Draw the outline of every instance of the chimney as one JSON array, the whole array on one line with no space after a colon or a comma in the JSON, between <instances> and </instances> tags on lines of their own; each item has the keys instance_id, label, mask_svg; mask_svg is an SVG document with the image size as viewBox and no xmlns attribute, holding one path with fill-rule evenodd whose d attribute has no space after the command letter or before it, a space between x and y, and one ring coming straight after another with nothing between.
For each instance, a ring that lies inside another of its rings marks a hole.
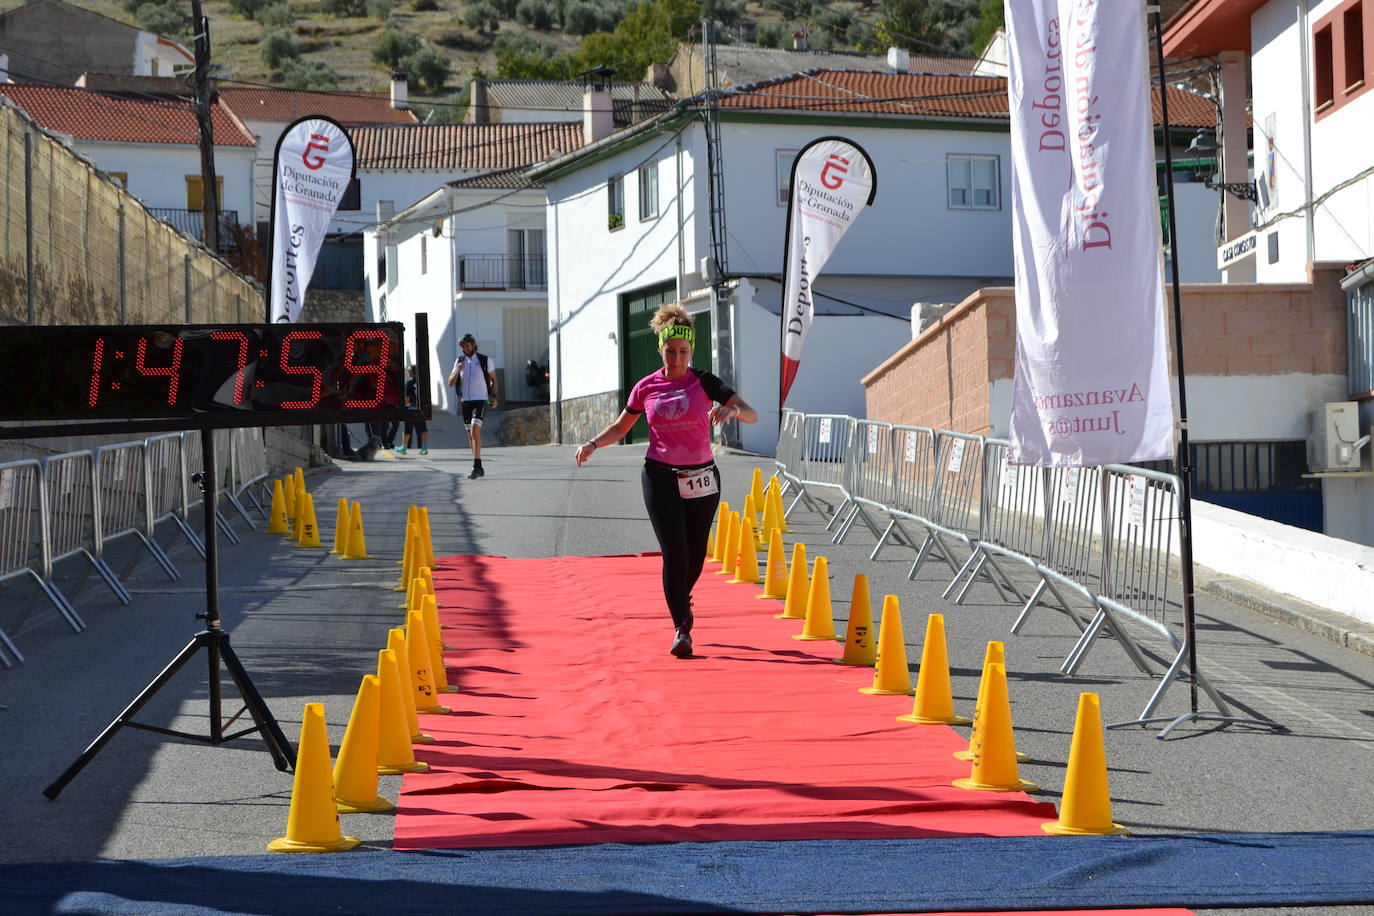
<instances>
[{"instance_id":1,"label":"chimney","mask_svg":"<svg viewBox=\"0 0 1374 916\"><path fill-rule=\"evenodd\" d=\"M910 53L907 49L896 47L890 47L887 52L887 63L890 69L900 73L909 72L910 68Z\"/></svg>"},{"instance_id":2,"label":"chimney","mask_svg":"<svg viewBox=\"0 0 1374 916\"><path fill-rule=\"evenodd\" d=\"M481 79L473 79L470 87L468 112L464 120L470 123L484 124L491 123L486 80Z\"/></svg>"},{"instance_id":3,"label":"chimney","mask_svg":"<svg viewBox=\"0 0 1374 916\"><path fill-rule=\"evenodd\" d=\"M585 74L583 101L583 132L584 144L590 145L609 135L614 130L609 71L605 68L598 68Z\"/></svg>"},{"instance_id":4,"label":"chimney","mask_svg":"<svg viewBox=\"0 0 1374 916\"><path fill-rule=\"evenodd\" d=\"M805 29L801 29L793 32L792 36L793 42L793 50L808 50L807 33Z\"/></svg>"},{"instance_id":5,"label":"chimney","mask_svg":"<svg viewBox=\"0 0 1374 916\"><path fill-rule=\"evenodd\" d=\"M408 73L406 69L398 67L391 70L391 107L398 110L405 110L409 108L408 97Z\"/></svg>"}]
</instances>

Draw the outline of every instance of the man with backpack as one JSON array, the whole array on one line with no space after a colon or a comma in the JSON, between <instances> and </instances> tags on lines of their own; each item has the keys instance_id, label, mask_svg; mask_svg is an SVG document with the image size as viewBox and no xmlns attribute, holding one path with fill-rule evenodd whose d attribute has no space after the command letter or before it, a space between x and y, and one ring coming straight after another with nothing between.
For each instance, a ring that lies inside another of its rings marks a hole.
<instances>
[{"instance_id":1,"label":"man with backpack","mask_svg":"<svg viewBox=\"0 0 1374 916\"><path fill-rule=\"evenodd\" d=\"M485 408L496 406L497 382L495 374L488 357L478 352L476 338L469 332L460 341L461 354L457 359L448 378L448 383L456 388L461 405L464 424L468 434L473 453L474 464L468 479L474 479L484 476L481 454L481 430Z\"/></svg>"}]
</instances>

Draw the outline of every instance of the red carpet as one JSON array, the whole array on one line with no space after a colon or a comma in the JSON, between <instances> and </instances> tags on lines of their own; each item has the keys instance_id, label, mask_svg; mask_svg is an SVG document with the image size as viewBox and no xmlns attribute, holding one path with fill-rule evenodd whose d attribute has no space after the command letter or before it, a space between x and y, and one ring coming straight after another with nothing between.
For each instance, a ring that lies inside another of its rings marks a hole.
<instances>
[{"instance_id":1,"label":"red carpet","mask_svg":"<svg viewBox=\"0 0 1374 916\"><path fill-rule=\"evenodd\" d=\"M421 728L437 740L414 751L432 772L405 776L395 828L395 847L405 849L631 842L1040 835L1040 823L1057 817L1055 808L1018 793L970 792L949 785L970 770L950 754L968 745L951 727L898 724L894 717L911 711L912 698L859 695L857 688L872 684L872 670L835 665L841 644L793 640L800 622L773 619L781 603L756 599L758 587L728 583L709 565L695 593L695 658L681 661L667 654L673 630L662 600L658 556L550 559L448 557L434 578L446 640L449 682L462 690L441 699L455 714L421 716Z\"/></svg>"}]
</instances>

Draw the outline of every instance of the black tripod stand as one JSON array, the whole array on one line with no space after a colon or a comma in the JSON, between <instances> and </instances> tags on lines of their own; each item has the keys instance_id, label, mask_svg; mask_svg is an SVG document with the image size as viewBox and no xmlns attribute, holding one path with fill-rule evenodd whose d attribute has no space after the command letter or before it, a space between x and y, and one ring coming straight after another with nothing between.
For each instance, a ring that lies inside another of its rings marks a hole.
<instances>
[{"instance_id":1,"label":"black tripod stand","mask_svg":"<svg viewBox=\"0 0 1374 916\"><path fill-rule=\"evenodd\" d=\"M261 733L277 769L283 772L294 767L295 753L229 643L229 635L222 630L218 602L218 578L215 509L217 501L217 484L213 430L204 427L201 431L203 463L199 481L204 497L205 562L206 566L206 613L196 616L207 624L101 733L63 774L42 792L48 799L55 800L64 787L83 769L121 728L127 726L217 746L252 732ZM133 721L133 716L189 661L202 649L207 651L209 681L210 735L198 735ZM222 715L221 661L239 691L244 707L226 722ZM225 733L245 712L249 713L255 725L230 734Z\"/></svg>"}]
</instances>

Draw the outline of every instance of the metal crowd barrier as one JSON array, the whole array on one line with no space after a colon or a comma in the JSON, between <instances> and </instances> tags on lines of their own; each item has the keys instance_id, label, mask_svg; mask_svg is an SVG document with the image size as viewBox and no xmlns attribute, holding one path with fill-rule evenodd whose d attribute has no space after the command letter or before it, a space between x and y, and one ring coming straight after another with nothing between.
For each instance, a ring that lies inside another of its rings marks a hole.
<instances>
[{"instance_id":1,"label":"metal crowd barrier","mask_svg":"<svg viewBox=\"0 0 1374 916\"><path fill-rule=\"evenodd\" d=\"M130 596L101 556L97 525L99 493L95 486L94 455L90 451L70 453L43 459L43 479L47 497L46 517L50 550L45 577L51 579L53 565L69 557L82 554L122 605L128 605L132 601Z\"/></svg>"},{"instance_id":2,"label":"metal crowd barrier","mask_svg":"<svg viewBox=\"0 0 1374 916\"><path fill-rule=\"evenodd\" d=\"M29 459L0 464L0 582L27 575L35 581L44 595L76 633L85 628L84 622L48 576L50 568L42 469L38 460ZM24 660L24 656L4 630L0 628L0 660L6 668Z\"/></svg>"},{"instance_id":3,"label":"metal crowd barrier","mask_svg":"<svg viewBox=\"0 0 1374 916\"><path fill-rule=\"evenodd\" d=\"M1112 634L1140 672L1153 673L1146 654L1125 624L1132 623L1164 638L1174 655L1137 722L1150 719L1187 660L1183 628L1167 598L1171 548L1177 536L1179 482L1176 476L1128 466L1040 469L1008 464L1006 440L843 417L785 411L779 434L778 467L800 493L791 508L803 501L818 509L805 490L817 486L838 489L845 499L825 527L837 530L832 542L842 543L856 521L863 521L879 539L869 557L874 560L893 534L916 547L902 523L915 522L924 532L907 578L913 578L932 554L956 570L943 596L962 604L976 581L989 581L1004 602L1012 595L1022 608L1011 629L1018 634L1034 609L1053 597L1080 635L1060 671L1074 676L1099 637ZM1021 595L1004 563L1021 564L1039 579L1028 597ZM1199 684L1223 713L1228 709L1224 700L1198 671ZM869 509L888 515L887 528L879 533ZM969 554L962 564L956 562L955 544L962 544ZM1075 605L1086 605L1091 618L1086 620Z\"/></svg>"},{"instance_id":4,"label":"metal crowd barrier","mask_svg":"<svg viewBox=\"0 0 1374 916\"><path fill-rule=\"evenodd\" d=\"M784 516L788 518L798 503L804 502L814 511L824 516L824 512L809 492L809 488L830 488L844 492L844 461L852 418L842 415L802 415L796 482L798 494L786 511ZM847 497L829 520L827 530L835 524L835 520L848 508L849 501Z\"/></svg>"},{"instance_id":5,"label":"metal crowd barrier","mask_svg":"<svg viewBox=\"0 0 1374 916\"><path fill-rule=\"evenodd\" d=\"M180 575L155 538L156 526L171 519L203 559L205 547L188 524L189 511L204 504L203 490L192 479L202 465L199 433L170 433L141 441L100 447L94 450L0 464L0 582L28 575L75 633L87 628L84 621L53 580L54 564L81 553L123 605L133 600L104 559L104 545L127 535L136 536L172 580ZM267 480L266 459L261 430L250 430L247 435L230 436L227 431L216 431L216 451L230 471L224 483L239 497L245 497L262 512L250 488ZM12 631L0 627L0 667L9 667L25 660L13 637L27 620L30 611L24 610L17 620L5 619ZM216 523L235 544L240 540L217 511ZM253 519L238 505L240 511L251 524Z\"/></svg>"},{"instance_id":6,"label":"metal crowd barrier","mask_svg":"<svg viewBox=\"0 0 1374 916\"><path fill-rule=\"evenodd\" d=\"M132 535L138 538L154 559L174 582L181 577L170 559L151 536L148 521L148 501L149 485L146 460L146 443L135 442L98 447L93 454L98 494L95 534L98 557L103 557L105 544L120 537Z\"/></svg>"},{"instance_id":7,"label":"metal crowd barrier","mask_svg":"<svg viewBox=\"0 0 1374 916\"><path fill-rule=\"evenodd\" d=\"M876 559L890 536L895 532L902 543L913 546L917 543L901 523L904 519L922 525L928 535L935 516L935 432L928 427L894 426L892 431L894 454L893 479L890 501L886 509L890 521L870 555L870 560Z\"/></svg>"},{"instance_id":8,"label":"metal crowd barrier","mask_svg":"<svg viewBox=\"0 0 1374 916\"><path fill-rule=\"evenodd\" d=\"M893 424L866 420L856 420L851 425L851 442L845 457L844 491L849 505L849 511L840 524L832 542L841 545L856 521L862 521L877 539L883 536L866 509L872 509L885 513L891 501L894 479Z\"/></svg>"},{"instance_id":9,"label":"metal crowd barrier","mask_svg":"<svg viewBox=\"0 0 1374 916\"><path fill-rule=\"evenodd\" d=\"M268 479L264 434L262 428L238 428L230 431L230 484L225 493L226 498L250 526L256 524L241 501L246 498L262 520L266 520L268 514L253 492L254 485L263 485Z\"/></svg>"},{"instance_id":10,"label":"metal crowd barrier","mask_svg":"<svg viewBox=\"0 0 1374 916\"><path fill-rule=\"evenodd\" d=\"M182 515L186 518L192 509L204 506L204 491L198 480L205 456L199 431L181 432L182 473L181 477ZM214 512L216 526L233 545L242 541L216 505ZM216 466L223 469L228 467L228 462L221 464L220 440L228 441L228 437L223 435L223 431L216 431L214 439Z\"/></svg>"}]
</instances>

